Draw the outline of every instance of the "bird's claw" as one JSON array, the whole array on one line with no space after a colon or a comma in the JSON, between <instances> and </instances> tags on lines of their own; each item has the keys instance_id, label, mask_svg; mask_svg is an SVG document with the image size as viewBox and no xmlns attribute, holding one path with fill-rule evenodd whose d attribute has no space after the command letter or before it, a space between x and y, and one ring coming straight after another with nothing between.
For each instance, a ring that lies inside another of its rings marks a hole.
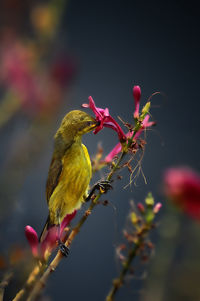
<instances>
[{"instance_id":1,"label":"bird's claw","mask_svg":"<svg viewBox=\"0 0 200 301\"><path fill-rule=\"evenodd\" d=\"M95 189L97 189L101 191L102 193L106 193L108 190L113 189L113 188L110 181L106 180L101 180L94 185Z\"/></svg>"},{"instance_id":2,"label":"bird's claw","mask_svg":"<svg viewBox=\"0 0 200 301\"><path fill-rule=\"evenodd\" d=\"M96 189L97 189L102 193L106 193L108 190L113 188L111 184L111 181L105 180L101 180L97 182L93 187L90 192L88 196L85 200L87 203L90 200Z\"/></svg>"},{"instance_id":3,"label":"bird's claw","mask_svg":"<svg viewBox=\"0 0 200 301\"><path fill-rule=\"evenodd\" d=\"M69 253L69 249L65 244L60 241L58 246L60 251L61 251L62 255L66 257L68 257Z\"/></svg>"}]
</instances>

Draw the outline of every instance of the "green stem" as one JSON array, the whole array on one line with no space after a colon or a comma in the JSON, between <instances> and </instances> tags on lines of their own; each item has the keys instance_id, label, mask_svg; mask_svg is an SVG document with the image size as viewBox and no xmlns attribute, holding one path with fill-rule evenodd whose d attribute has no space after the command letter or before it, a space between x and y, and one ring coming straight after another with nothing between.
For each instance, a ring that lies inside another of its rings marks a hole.
<instances>
[{"instance_id":1,"label":"green stem","mask_svg":"<svg viewBox=\"0 0 200 301\"><path fill-rule=\"evenodd\" d=\"M110 181L111 180L113 175L119 167L119 165L126 154L128 152L123 151L120 156L117 162L113 167L111 171L107 177L106 180Z\"/></svg>"},{"instance_id":2,"label":"green stem","mask_svg":"<svg viewBox=\"0 0 200 301\"><path fill-rule=\"evenodd\" d=\"M149 223L148 223L144 225L142 229L138 230L137 237L138 235L138 238L134 245L132 249L131 248L126 259L123 263L123 267L118 278L114 279L112 283L112 286L107 296L106 297L106 301L113 301L115 295L119 289L124 283L124 279L126 275L130 270L131 264L133 260L137 255L138 252L144 241L146 235L151 228L151 224Z\"/></svg>"},{"instance_id":3,"label":"green stem","mask_svg":"<svg viewBox=\"0 0 200 301\"><path fill-rule=\"evenodd\" d=\"M140 243L138 240L138 243L134 245L134 248L130 251L128 256L125 262L124 262L122 271L120 273L119 277L113 280L113 283L111 288L106 298L106 301L112 301L115 295L119 288L123 285L124 281L124 279L127 273L130 269L130 266L132 261L136 255L138 250L140 247Z\"/></svg>"}]
</instances>

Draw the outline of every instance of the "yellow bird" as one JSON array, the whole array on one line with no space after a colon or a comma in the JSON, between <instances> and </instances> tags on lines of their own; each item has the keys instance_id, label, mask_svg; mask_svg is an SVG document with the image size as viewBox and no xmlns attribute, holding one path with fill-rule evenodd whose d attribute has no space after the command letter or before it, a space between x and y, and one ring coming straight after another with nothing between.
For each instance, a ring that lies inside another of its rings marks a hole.
<instances>
[{"instance_id":1,"label":"yellow bird","mask_svg":"<svg viewBox=\"0 0 200 301\"><path fill-rule=\"evenodd\" d=\"M80 208L82 203L87 195L88 188L92 174L91 163L87 148L82 142L82 135L91 131L100 124L95 119L83 111L75 110L68 113L64 118L54 138L55 139L54 150L49 170L46 188L46 195L49 211L49 215L45 226L40 237L40 241L44 240L45 233L48 228L54 225L60 225L65 216Z\"/></svg>"}]
</instances>

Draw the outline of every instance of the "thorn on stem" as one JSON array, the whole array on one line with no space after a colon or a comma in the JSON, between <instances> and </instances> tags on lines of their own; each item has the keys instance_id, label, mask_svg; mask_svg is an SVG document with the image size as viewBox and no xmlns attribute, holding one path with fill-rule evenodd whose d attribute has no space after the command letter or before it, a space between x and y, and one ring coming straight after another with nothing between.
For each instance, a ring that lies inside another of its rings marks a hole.
<instances>
[{"instance_id":1,"label":"thorn on stem","mask_svg":"<svg viewBox=\"0 0 200 301\"><path fill-rule=\"evenodd\" d=\"M88 209L85 213L85 215L86 217L90 215L91 214L91 210Z\"/></svg>"}]
</instances>

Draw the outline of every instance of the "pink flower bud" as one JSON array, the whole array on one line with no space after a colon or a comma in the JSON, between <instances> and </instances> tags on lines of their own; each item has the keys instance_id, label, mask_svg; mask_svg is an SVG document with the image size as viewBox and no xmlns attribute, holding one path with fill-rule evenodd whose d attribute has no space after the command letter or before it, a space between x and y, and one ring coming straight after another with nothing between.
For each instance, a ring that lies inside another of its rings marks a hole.
<instances>
[{"instance_id":1,"label":"pink flower bud","mask_svg":"<svg viewBox=\"0 0 200 301\"><path fill-rule=\"evenodd\" d=\"M33 256L36 257L38 256L38 244L39 246L38 236L36 232L31 226L27 225L25 228L25 234L31 248Z\"/></svg>"},{"instance_id":2,"label":"pink flower bud","mask_svg":"<svg viewBox=\"0 0 200 301\"><path fill-rule=\"evenodd\" d=\"M138 118L139 116L139 107L141 95L141 90L140 86L134 86L133 89L133 96L135 101L135 105L134 118Z\"/></svg>"},{"instance_id":3,"label":"pink flower bud","mask_svg":"<svg viewBox=\"0 0 200 301\"><path fill-rule=\"evenodd\" d=\"M157 203L154 207L153 210L154 214L157 214L160 210L162 206L162 204L161 203Z\"/></svg>"},{"instance_id":4,"label":"pink flower bud","mask_svg":"<svg viewBox=\"0 0 200 301\"><path fill-rule=\"evenodd\" d=\"M144 205L142 203L138 203L137 206L138 210L142 213L146 212L145 211Z\"/></svg>"}]
</instances>

